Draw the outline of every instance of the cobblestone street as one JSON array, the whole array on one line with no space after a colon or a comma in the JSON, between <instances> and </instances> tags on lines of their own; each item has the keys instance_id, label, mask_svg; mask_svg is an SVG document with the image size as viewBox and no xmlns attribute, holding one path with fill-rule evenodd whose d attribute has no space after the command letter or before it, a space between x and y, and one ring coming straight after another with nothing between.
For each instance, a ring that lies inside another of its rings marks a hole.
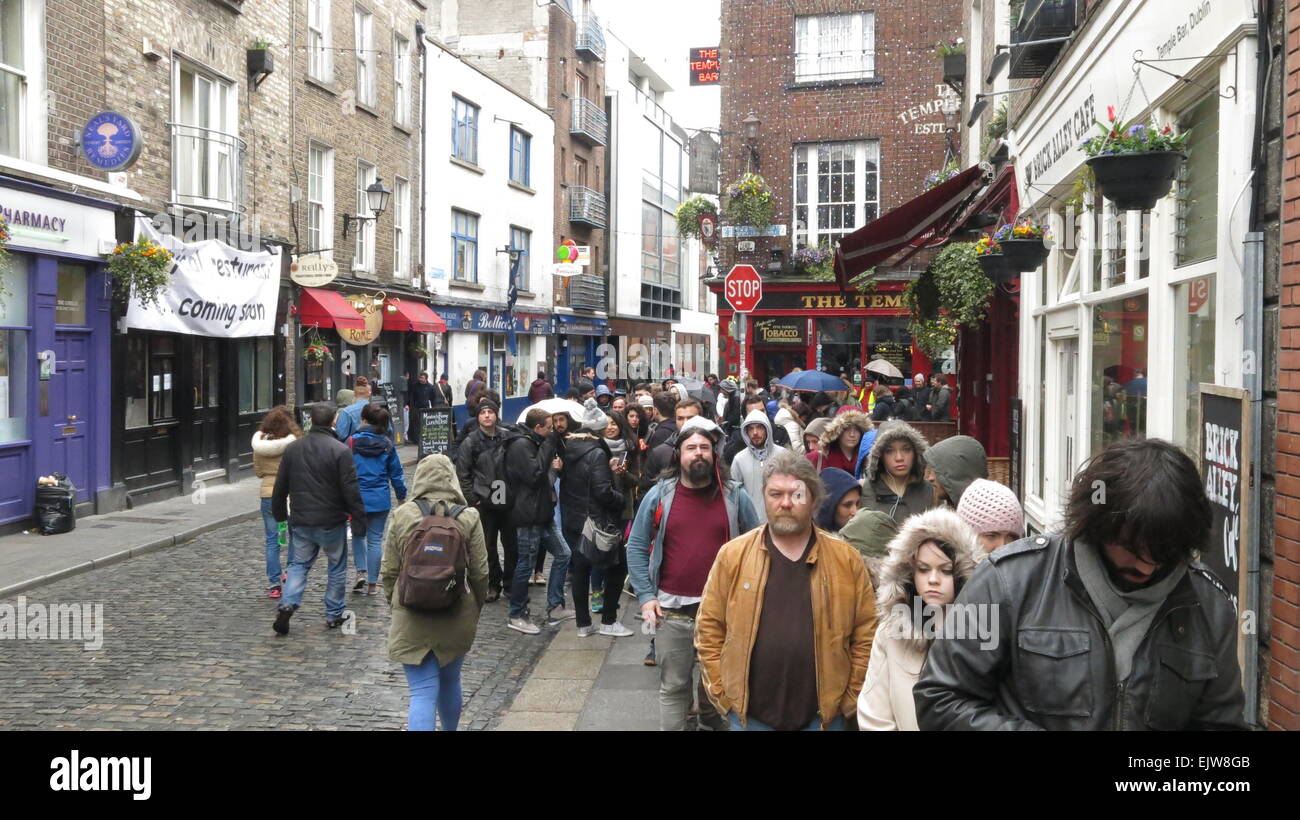
<instances>
[{"instance_id":1,"label":"cobblestone street","mask_svg":"<svg viewBox=\"0 0 1300 820\"><path fill-rule=\"evenodd\" d=\"M5 640L0 656L0 729L404 729L408 689L400 666L387 659L388 608L382 597L352 596L353 568L348 569L348 605L358 618L355 635L325 628L322 607L326 568L323 555L312 569L309 585L288 636L279 639L271 629L277 602L265 598L261 521L250 521L214 531L187 543L27 591L27 604L102 603L104 624L102 648L89 652L77 641ZM461 730L489 730L498 722L556 631L529 637L507 629L505 599L485 607L475 645L463 668L464 703Z\"/></svg>"}]
</instances>

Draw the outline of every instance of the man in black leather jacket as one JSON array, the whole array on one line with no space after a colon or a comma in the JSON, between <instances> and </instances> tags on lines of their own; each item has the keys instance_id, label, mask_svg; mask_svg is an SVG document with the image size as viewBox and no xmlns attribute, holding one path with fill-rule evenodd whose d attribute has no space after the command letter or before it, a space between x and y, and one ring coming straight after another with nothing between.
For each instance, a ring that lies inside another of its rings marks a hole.
<instances>
[{"instance_id":1,"label":"man in black leather jacket","mask_svg":"<svg viewBox=\"0 0 1300 820\"><path fill-rule=\"evenodd\" d=\"M1160 440L1119 441L1092 460L1074 480L1066 513L1066 532L1020 540L994 551L964 586L953 607L991 607L996 616L993 638L957 636L958 629L933 642L914 692L919 728L983 730L1152 730L1245 729L1237 650L1236 611L1228 592L1209 570L1193 558L1193 550L1207 546L1212 514L1195 465L1178 447Z\"/></svg>"}]
</instances>

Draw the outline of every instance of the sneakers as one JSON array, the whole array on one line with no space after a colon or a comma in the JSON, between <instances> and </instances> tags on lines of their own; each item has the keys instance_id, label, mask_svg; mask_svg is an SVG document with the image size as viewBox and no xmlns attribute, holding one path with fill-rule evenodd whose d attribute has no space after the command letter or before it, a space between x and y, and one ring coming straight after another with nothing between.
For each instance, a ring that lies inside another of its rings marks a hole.
<instances>
[{"instance_id":1,"label":"sneakers","mask_svg":"<svg viewBox=\"0 0 1300 820\"><path fill-rule=\"evenodd\" d=\"M581 626L577 628L577 633L578 637L583 638L587 637L596 632L596 625L589 625L587 626Z\"/></svg>"},{"instance_id":2,"label":"sneakers","mask_svg":"<svg viewBox=\"0 0 1300 820\"><path fill-rule=\"evenodd\" d=\"M562 605L559 605L548 610L547 617L547 626L557 626L567 620L575 618L574 614Z\"/></svg>"},{"instance_id":3,"label":"sneakers","mask_svg":"<svg viewBox=\"0 0 1300 820\"><path fill-rule=\"evenodd\" d=\"M267 597L271 599L280 599L282 595L282 587L278 584L268 588Z\"/></svg>"},{"instance_id":4,"label":"sneakers","mask_svg":"<svg viewBox=\"0 0 1300 820\"><path fill-rule=\"evenodd\" d=\"M535 572L531 577L529 584L533 586L544 586L547 582L544 576L539 572Z\"/></svg>"},{"instance_id":5,"label":"sneakers","mask_svg":"<svg viewBox=\"0 0 1300 820\"><path fill-rule=\"evenodd\" d=\"M282 636L288 634L289 630L289 622L293 614L293 609L290 607L282 607L278 609L276 618L273 624L273 628L276 633Z\"/></svg>"},{"instance_id":6,"label":"sneakers","mask_svg":"<svg viewBox=\"0 0 1300 820\"><path fill-rule=\"evenodd\" d=\"M347 622L353 617L351 612L345 611L340 617L326 620L326 627L330 629L334 629Z\"/></svg>"},{"instance_id":7,"label":"sneakers","mask_svg":"<svg viewBox=\"0 0 1300 820\"><path fill-rule=\"evenodd\" d=\"M527 634L532 635L539 634L541 629L525 617L508 618L508 628Z\"/></svg>"},{"instance_id":8,"label":"sneakers","mask_svg":"<svg viewBox=\"0 0 1300 820\"><path fill-rule=\"evenodd\" d=\"M603 592L592 592L590 595L590 599L589 608L591 612L598 613L602 611L603 607Z\"/></svg>"},{"instance_id":9,"label":"sneakers","mask_svg":"<svg viewBox=\"0 0 1300 820\"><path fill-rule=\"evenodd\" d=\"M612 624L602 624L599 630L599 634L607 636L618 637L627 637L635 634L633 631L626 628L620 623L616 622Z\"/></svg>"}]
</instances>

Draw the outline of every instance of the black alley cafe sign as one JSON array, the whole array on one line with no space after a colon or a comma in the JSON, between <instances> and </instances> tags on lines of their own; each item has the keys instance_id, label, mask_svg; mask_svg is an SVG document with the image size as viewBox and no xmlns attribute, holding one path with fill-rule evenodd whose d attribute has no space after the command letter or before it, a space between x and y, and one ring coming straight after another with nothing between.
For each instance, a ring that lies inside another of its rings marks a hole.
<instances>
[{"instance_id":1,"label":"black alley cafe sign","mask_svg":"<svg viewBox=\"0 0 1300 820\"><path fill-rule=\"evenodd\" d=\"M1095 95L1089 95L1078 108L1074 111L1056 128L1051 137L1023 166L1023 170L1026 189L1036 181L1070 150L1078 147L1095 126Z\"/></svg>"}]
</instances>

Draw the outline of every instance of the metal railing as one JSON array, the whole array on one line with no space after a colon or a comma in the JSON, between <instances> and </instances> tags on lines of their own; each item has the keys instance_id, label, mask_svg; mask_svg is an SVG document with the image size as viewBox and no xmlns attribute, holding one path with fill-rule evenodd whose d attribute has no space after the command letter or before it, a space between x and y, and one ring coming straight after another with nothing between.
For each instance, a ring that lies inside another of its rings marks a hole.
<instances>
[{"instance_id":1,"label":"metal railing","mask_svg":"<svg viewBox=\"0 0 1300 820\"><path fill-rule=\"evenodd\" d=\"M607 224L607 201L605 196L599 192L585 187L571 186L569 190L569 217L571 222L582 222L600 228L605 228Z\"/></svg>"},{"instance_id":2,"label":"metal railing","mask_svg":"<svg viewBox=\"0 0 1300 820\"><path fill-rule=\"evenodd\" d=\"M1012 79L1037 79L1045 75L1058 54L1064 48L1064 43L1042 43L1038 41L1066 37L1073 33L1077 24L1077 0L1027 0L1020 17L1012 32L1011 43L1011 61L1008 76ZM1021 43L1038 43L1035 45L1017 45Z\"/></svg>"},{"instance_id":3,"label":"metal railing","mask_svg":"<svg viewBox=\"0 0 1300 820\"><path fill-rule=\"evenodd\" d=\"M595 310L599 311L606 310L607 304L604 277L598 274L581 274L570 277L568 291L568 306L572 308Z\"/></svg>"},{"instance_id":4,"label":"metal railing","mask_svg":"<svg viewBox=\"0 0 1300 820\"><path fill-rule=\"evenodd\" d=\"M605 57L606 44L602 28L598 19L595 15L589 14L584 18L577 21L577 27L575 43L575 51L586 52L594 59L603 61Z\"/></svg>"},{"instance_id":5,"label":"metal railing","mask_svg":"<svg viewBox=\"0 0 1300 820\"><path fill-rule=\"evenodd\" d=\"M190 124L169 122L172 152L172 199L175 204L202 209L242 213L245 208L245 165L246 143L234 135Z\"/></svg>"},{"instance_id":6,"label":"metal railing","mask_svg":"<svg viewBox=\"0 0 1300 820\"><path fill-rule=\"evenodd\" d=\"M572 98L571 135L581 138L590 144L604 146L608 144L609 123L607 114L599 104L584 98Z\"/></svg>"}]
</instances>

